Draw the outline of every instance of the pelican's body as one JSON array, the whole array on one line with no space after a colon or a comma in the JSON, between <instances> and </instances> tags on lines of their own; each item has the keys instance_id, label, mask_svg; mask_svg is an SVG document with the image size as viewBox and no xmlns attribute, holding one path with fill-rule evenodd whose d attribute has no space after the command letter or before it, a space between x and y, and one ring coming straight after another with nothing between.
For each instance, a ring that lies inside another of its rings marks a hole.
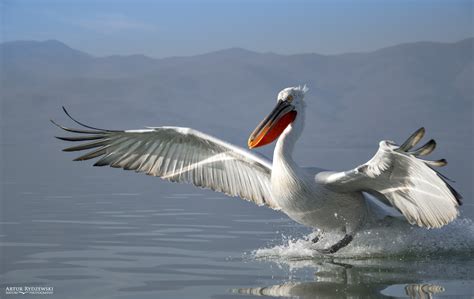
<instances>
[{"instance_id":1,"label":"pelican's body","mask_svg":"<svg viewBox=\"0 0 474 299\"><path fill-rule=\"evenodd\" d=\"M253 148L268 144L277 139L272 163L267 159L244 149L192 129L175 127L162 127L123 131L105 130L94 128L75 121L90 130L61 128L70 132L84 134L78 137L57 137L67 141L91 141L64 150L69 151L93 150L75 160L85 160L100 157L95 166L109 166L142 172L173 181L191 183L197 186L208 188L255 202L283 212L297 222L319 230L343 235L341 240L329 248L322 250L323 253L333 253L350 243L358 228L375 213L370 208L363 192L372 194L382 201L397 208L411 224L428 228L441 227L457 217L461 197L432 166L445 166L445 160L429 161L418 159L434 150L435 142L431 140L416 151L408 151L423 137L424 129L419 129L401 147L390 141L382 141L378 151L370 161L351 170L343 172L331 172L316 168L301 167L293 160L293 149L304 128L306 104L303 100L307 88L291 87L283 90L278 94L277 106L260 124L249 137L248 147Z\"/></svg>"},{"instance_id":2,"label":"pelican's body","mask_svg":"<svg viewBox=\"0 0 474 299\"><path fill-rule=\"evenodd\" d=\"M293 160L293 149L304 128L305 116L304 107L298 113L297 117L283 132L277 140L274 152L271 179L271 193L273 199L290 218L301 224L327 232L338 233L354 232L366 216L367 210L365 199L360 192L342 193L333 191L316 181L317 173L323 173L323 169L301 167Z\"/></svg>"},{"instance_id":3,"label":"pelican's body","mask_svg":"<svg viewBox=\"0 0 474 299\"><path fill-rule=\"evenodd\" d=\"M336 233L350 233L355 232L366 219L368 208L365 197L360 192L340 193L332 191L315 181L316 173L310 169L300 168L296 177L293 173L294 169L289 171L283 167L272 173L271 187L273 199L290 218L299 223L325 232Z\"/></svg>"}]
</instances>

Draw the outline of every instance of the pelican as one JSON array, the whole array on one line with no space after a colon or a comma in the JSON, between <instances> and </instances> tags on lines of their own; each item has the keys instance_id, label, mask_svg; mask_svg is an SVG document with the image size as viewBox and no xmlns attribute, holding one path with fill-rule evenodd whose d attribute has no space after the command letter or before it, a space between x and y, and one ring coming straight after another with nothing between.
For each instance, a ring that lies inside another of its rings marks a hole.
<instances>
[{"instance_id":1,"label":"pelican","mask_svg":"<svg viewBox=\"0 0 474 299\"><path fill-rule=\"evenodd\" d=\"M380 142L378 151L369 161L348 171L328 171L318 168L300 167L293 158L293 149L304 128L306 104L304 98L308 88L299 86L286 88L278 93L276 106L251 134L248 140L249 149L268 145L277 139L272 162L261 155L190 128L178 127L148 127L138 130L108 130L91 127L76 120L63 108L65 113L82 128L78 129L65 127L54 122L61 129L78 135L56 138L71 142L79 142L79 145L66 148L65 152L88 151L74 160L80 161L98 158L94 166L109 166L144 173L174 182L189 183L250 201L283 212L296 222L325 233L332 233L340 238L334 244L318 250L324 254L332 254L350 243L354 235L374 212L369 207L367 194L371 194L384 203L396 208L410 224L426 228L439 228L449 223L459 215L458 207L462 204L461 195L448 184L447 179L433 168L446 165L446 160L430 161L418 158L432 152L437 144L432 139L416 150L411 150L424 135L425 129L421 128L411 135L402 145L386 140Z\"/></svg>"}]
</instances>

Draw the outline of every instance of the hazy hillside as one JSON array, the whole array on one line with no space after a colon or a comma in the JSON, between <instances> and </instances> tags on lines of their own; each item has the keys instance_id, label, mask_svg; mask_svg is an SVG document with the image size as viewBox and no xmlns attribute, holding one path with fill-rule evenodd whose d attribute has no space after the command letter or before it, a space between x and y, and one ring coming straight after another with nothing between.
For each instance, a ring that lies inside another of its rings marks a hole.
<instances>
[{"instance_id":1,"label":"hazy hillside","mask_svg":"<svg viewBox=\"0 0 474 299\"><path fill-rule=\"evenodd\" d=\"M307 98L309 109L305 134L297 150L298 160L327 167L339 164L321 156L321 150L349 150L355 148L366 148L362 157L346 156L346 165L364 161L375 151L379 140L389 138L398 141L422 125L440 141L439 155L446 156L447 150L460 149L472 157L458 157L472 162L473 134L473 38L450 44L425 42L399 45L371 52L328 56L307 54L285 56L271 53L257 53L237 48L229 49L196 56L154 59L140 55L126 56L95 57L69 47L57 41L25 41L0 44L2 88L2 144L9 144L5 151L23 149L25 159L36 160L28 151L35 147L35 153L56 162L61 143L51 138L59 132L49 122L50 117L67 122L60 109L63 104L77 117L96 126L114 128L139 128L146 125L171 125L192 126L244 146L249 133L274 104L277 92L284 87L306 83L311 88ZM464 168L473 170L471 162ZM272 153L269 148L262 150L267 154Z\"/></svg>"}]
</instances>

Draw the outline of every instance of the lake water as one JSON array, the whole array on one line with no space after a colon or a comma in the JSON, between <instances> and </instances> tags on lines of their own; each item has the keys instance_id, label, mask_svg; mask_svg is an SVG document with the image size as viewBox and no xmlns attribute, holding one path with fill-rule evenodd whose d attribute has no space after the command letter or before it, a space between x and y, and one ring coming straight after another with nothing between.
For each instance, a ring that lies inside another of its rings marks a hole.
<instances>
[{"instance_id":1,"label":"lake water","mask_svg":"<svg viewBox=\"0 0 474 299\"><path fill-rule=\"evenodd\" d=\"M470 194L464 194L466 203L461 219L442 230L430 231L395 225L361 232L353 243L333 258L321 257L314 253L307 238L311 231L294 223L282 214L253 204L189 186L161 182L155 178L107 168L92 168L88 163L73 163L55 145L37 149L40 153L56 151L53 156L29 155L29 149L5 146L4 157L25 157L20 166L16 159L4 159L2 186L0 235L1 277L1 298L254 298L258 296L314 298L337 297L343 298L390 297L427 298L428 294L435 297L470 298L474 296L474 232ZM42 286L54 287L53 295L6 295L5 287L21 287ZM460 182L461 191L469 193L473 166L468 164L465 169L471 170L471 176Z\"/></svg>"}]
</instances>

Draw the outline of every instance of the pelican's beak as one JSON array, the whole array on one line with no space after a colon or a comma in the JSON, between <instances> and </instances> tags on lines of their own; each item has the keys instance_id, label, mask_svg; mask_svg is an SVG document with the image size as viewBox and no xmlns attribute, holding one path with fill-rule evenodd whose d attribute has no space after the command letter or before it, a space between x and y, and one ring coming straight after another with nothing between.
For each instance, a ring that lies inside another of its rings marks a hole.
<instances>
[{"instance_id":1,"label":"pelican's beak","mask_svg":"<svg viewBox=\"0 0 474 299\"><path fill-rule=\"evenodd\" d=\"M248 146L250 149L268 144L272 142L279 137L286 127L294 121L296 117L297 112L292 104L286 101L279 101L276 106L273 110L256 128L252 133L249 138L248 142Z\"/></svg>"}]
</instances>

